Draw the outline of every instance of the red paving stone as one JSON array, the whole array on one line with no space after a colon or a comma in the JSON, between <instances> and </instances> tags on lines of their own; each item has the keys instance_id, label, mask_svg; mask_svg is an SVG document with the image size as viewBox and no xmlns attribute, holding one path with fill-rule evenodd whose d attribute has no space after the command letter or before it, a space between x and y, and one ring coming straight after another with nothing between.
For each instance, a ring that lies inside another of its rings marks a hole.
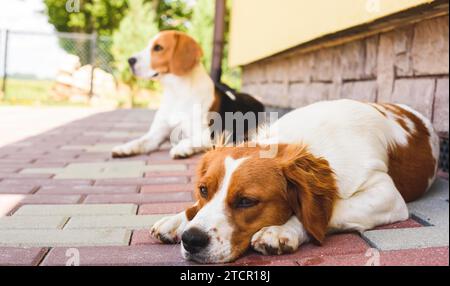
<instances>
[{"instance_id":1,"label":"red paving stone","mask_svg":"<svg viewBox=\"0 0 450 286\"><path fill-rule=\"evenodd\" d=\"M369 247L365 241L358 235L354 234L335 234L337 235L332 235L326 238L322 246L315 245L311 243L303 245L294 253L281 256L264 256L252 251L249 252L249 254L235 262L235 264L242 265L261 265L274 260L296 260L308 257L327 256L331 256L352 253L364 253Z\"/></svg>"},{"instance_id":2,"label":"red paving stone","mask_svg":"<svg viewBox=\"0 0 450 286\"><path fill-rule=\"evenodd\" d=\"M133 231L131 239L130 245L141 245L156 244L160 244L162 243L158 240L151 237L149 230L144 229L142 230L137 230Z\"/></svg>"},{"instance_id":3,"label":"red paving stone","mask_svg":"<svg viewBox=\"0 0 450 286\"><path fill-rule=\"evenodd\" d=\"M180 184L187 183L188 179L185 177L153 177L151 178L144 178L122 179L106 179L96 180L95 185L98 186L113 186L134 185L148 185L171 184Z\"/></svg>"},{"instance_id":4,"label":"red paving stone","mask_svg":"<svg viewBox=\"0 0 450 286\"><path fill-rule=\"evenodd\" d=\"M14 185L15 186L27 185L40 186L71 186L76 185L74 186L85 185L92 185L92 181L90 180L83 180L61 179L55 180L53 179L5 179L1 181L0 182L0 186Z\"/></svg>"},{"instance_id":5,"label":"red paving stone","mask_svg":"<svg viewBox=\"0 0 450 286\"><path fill-rule=\"evenodd\" d=\"M103 187L97 186L85 186L61 187L43 187L38 190L36 194L59 195L83 194L124 194L137 193L137 186L127 186L115 187L107 186ZM1 193L1 187L0 190Z\"/></svg>"},{"instance_id":6,"label":"red paving stone","mask_svg":"<svg viewBox=\"0 0 450 286\"><path fill-rule=\"evenodd\" d=\"M146 245L110 247L78 247L80 255L80 266L109 265L187 265L193 264L193 263L186 261L182 258L179 245L170 245L155 244L151 245ZM40 265L46 266L57 265L65 265L67 260L66 253L67 248L53 248Z\"/></svg>"},{"instance_id":7,"label":"red paving stone","mask_svg":"<svg viewBox=\"0 0 450 286\"><path fill-rule=\"evenodd\" d=\"M34 192L37 188L34 186L25 186L1 186L0 184L0 194L29 194Z\"/></svg>"},{"instance_id":8,"label":"red paving stone","mask_svg":"<svg viewBox=\"0 0 450 286\"><path fill-rule=\"evenodd\" d=\"M126 195L119 194L97 195L88 195L84 201L84 203L101 203L99 204L108 203L132 203L141 204L161 202L177 202L192 201L192 197L190 193L186 192L171 192L169 193L163 193L141 194L124 194Z\"/></svg>"},{"instance_id":9,"label":"red paving stone","mask_svg":"<svg viewBox=\"0 0 450 286\"><path fill-rule=\"evenodd\" d=\"M146 177L155 177L162 176L160 177L175 176L181 176L190 177L194 175L194 173L193 171L185 170L187 171L182 171L164 172L147 172L143 175Z\"/></svg>"},{"instance_id":10,"label":"red paving stone","mask_svg":"<svg viewBox=\"0 0 450 286\"><path fill-rule=\"evenodd\" d=\"M146 204L140 205L138 210L138 214L142 215L155 214L174 214L183 211L194 204L191 202L181 202L179 203L164 203Z\"/></svg>"},{"instance_id":11,"label":"red paving stone","mask_svg":"<svg viewBox=\"0 0 450 286\"><path fill-rule=\"evenodd\" d=\"M391 224L377 227L374 229L392 229L409 228L422 227L423 225L413 219L408 219L408 220L401 222Z\"/></svg>"},{"instance_id":12,"label":"red paving stone","mask_svg":"<svg viewBox=\"0 0 450 286\"><path fill-rule=\"evenodd\" d=\"M46 253L48 249L42 248L26 248L4 247L0 247L0 266L33 266L38 265Z\"/></svg>"},{"instance_id":13,"label":"red paving stone","mask_svg":"<svg viewBox=\"0 0 450 286\"><path fill-rule=\"evenodd\" d=\"M320 256L308 257L297 260L298 265L305 266L449 266L449 256L448 247L444 247L442 248L431 248L406 250L386 251L375 254L372 250L366 253L329 256Z\"/></svg>"},{"instance_id":14,"label":"red paving stone","mask_svg":"<svg viewBox=\"0 0 450 286\"><path fill-rule=\"evenodd\" d=\"M29 174L13 173L1 174L0 172L0 178L7 179L48 179L54 176L54 174Z\"/></svg>"},{"instance_id":15,"label":"red paving stone","mask_svg":"<svg viewBox=\"0 0 450 286\"><path fill-rule=\"evenodd\" d=\"M81 195L43 195L35 194L33 195L25 195L20 202L20 204L75 204L81 201ZM0 199L2 199L2 195L0 195Z\"/></svg>"},{"instance_id":16,"label":"red paving stone","mask_svg":"<svg viewBox=\"0 0 450 286\"><path fill-rule=\"evenodd\" d=\"M75 204L80 203L82 196L78 195L63 196L57 195L33 195L11 194L0 194L0 217L3 215L9 215L21 206L28 204Z\"/></svg>"},{"instance_id":17,"label":"red paving stone","mask_svg":"<svg viewBox=\"0 0 450 286\"><path fill-rule=\"evenodd\" d=\"M381 259L380 258L381 265L401 265L405 266L410 265L423 266L427 265L429 266L433 265L448 266L449 264L449 247L437 247L435 248L416 249L408 250L404 250L390 251L382 252Z\"/></svg>"},{"instance_id":18,"label":"red paving stone","mask_svg":"<svg viewBox=\"0 0 450 286\"><path fill-rule=\"evenodd\" d=\"M169 184L167 185L144 185L140 188L140 192L143 193L168 192L189 191L193 191L195 185L191 184Z\"/></svg>"},{"instance_id":19,"label":"red paving stone","mask_svg":"<svg viewBox=\"0 0 450 286\"><path fill-rule=\"evenodd\" d=\"M12 167L0 167L0 173L14 173L20 171L18 170L22 170L20 168Z\"/></svg>"}]
</instances>

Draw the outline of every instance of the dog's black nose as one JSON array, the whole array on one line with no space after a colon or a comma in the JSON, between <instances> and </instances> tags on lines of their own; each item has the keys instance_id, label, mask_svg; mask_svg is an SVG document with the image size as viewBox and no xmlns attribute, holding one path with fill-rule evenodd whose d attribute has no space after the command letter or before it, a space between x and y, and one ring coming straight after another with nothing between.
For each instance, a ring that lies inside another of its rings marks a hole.
<instances>
[{"instance_id":1,"label":"dog's black nose","mask_svg":"<svg viewBox=\"0 0 450 286\"><path fill-rule=\"evenodd\" d=\"M210 239L208 235L203 231L197 228L193 227L183 232L182 236L182 240L183 246L188 252L193 254L198 252L204 248L208 245Z\"/></svg>"},{"instance_id":2,"label":"dog's black nose","mask_svg":"<svg viewBox=\"0 0 450 286\"><path fill-rule=\"evenodd\" d=\"M136 64L137 60L135 57L132 57L128 59L128 62L131 67L132 67Z\"/></svg>"}]
</instances>

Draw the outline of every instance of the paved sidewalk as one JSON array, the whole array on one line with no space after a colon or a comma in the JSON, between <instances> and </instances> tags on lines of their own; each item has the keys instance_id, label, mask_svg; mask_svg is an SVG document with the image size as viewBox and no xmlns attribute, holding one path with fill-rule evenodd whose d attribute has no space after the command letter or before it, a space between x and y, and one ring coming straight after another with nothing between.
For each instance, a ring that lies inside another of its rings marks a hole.
<instances>
[{"instance_id":1,"label":"paved sidewalk","mask_svg":"<svg viewBox=\"0 0 450 286\"><path fill-rule=\"evenodd\" d=\"M145 132L153 115L151 110L115 110L91 115L26 139L0 147L0 265L64 265L72 263L79 258L81 265L178 265L194 264L181 258L179 245L163 245L149 237L148 230L154 222L164 215L181 211L192 202L192 186L194 172L198 157L185 160L171 160L166 149L149 155L123 159L111 159L110 148L119 143L125 142ZM303 245L297 253L281 256L263 256L251 251L235 263L241 265L364 265L369 264L392 265L449 265L448 247L449 231L448 182L440 179L432 190L422 199L410 205L412 219L393 225L380 227L362 234L341 234L328 237L323 246ZM21 121L12 123L19 131Z\"/></svg>"}]
</instances>

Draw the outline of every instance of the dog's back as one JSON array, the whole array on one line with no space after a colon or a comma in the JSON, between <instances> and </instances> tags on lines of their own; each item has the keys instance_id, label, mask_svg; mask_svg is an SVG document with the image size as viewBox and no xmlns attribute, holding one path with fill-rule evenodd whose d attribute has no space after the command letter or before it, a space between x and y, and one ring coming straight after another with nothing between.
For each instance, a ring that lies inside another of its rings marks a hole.
<instances>
[{"instance_id":1,"label":"dog's back","mask_svg":"<svg viewBox=\"0 0 450 286\"><path fill-rule=\"evenodd\" d=\"M340 195L345 198L351 197L366 183L367 179L377 172L387 172L406 202L411 201L421 196L429 187L435 178L439 154L439 141L430 121L416 111L404 105L367 103L344 99L333 101L319 102L293 111L287 114L275 123L274 133L268 136L277 138L281 143L297 143L302 142L310 146L312 152L317 156L327 159L339 178Z\"/></svg>"},{"instance_id":2,"label":"dog's back","mask_svg":"<svg viewBox=\"0 0 450 286\"><path fill-rule=\"evenodd\" d=\"M210 110L221 116L221 124L214 126L210 125L216 133L221 133L226 130L227 127L233 130L227 130L232 132L232 141L235 142L245 140L247 140L249 132L256 129L260 122L261 118L258 114L265 111L264 105L256 99L250 95L245 93L239 93L225 84L215 82L215 101ZM235 118L236 122L229 122ZM233 118L227 117L231 115L233 115Z\"/></svg>"}]
</instances>

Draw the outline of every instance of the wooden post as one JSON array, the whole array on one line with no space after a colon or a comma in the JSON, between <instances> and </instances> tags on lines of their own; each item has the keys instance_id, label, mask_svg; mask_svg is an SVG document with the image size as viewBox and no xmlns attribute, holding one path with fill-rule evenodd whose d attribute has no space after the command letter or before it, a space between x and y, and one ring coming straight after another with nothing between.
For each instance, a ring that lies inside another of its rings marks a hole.
<instances>
[{"instance_id":1,"label":"wooden post","mask_svg":"<svg viewBox=\"0 0 450 286\"><path fill-rule=\"evenodd\" d=\"M216 82L220 82L222 72L221 63L222 65L223 52L224 40L225 26L226 4L226 0L216 0L215 7L215 17L213 45L213 51L210 74L212 79Z\"/></svg>"},{"instance_id":2,"label":"wooden post","mask_svg":"<svg viewBox=\"0 0 450 286\"><path fill-rule=\"evenodd\" d=\"M3 62L3 74L2 91L3 95L6 95L6 89L7 71L7 67L8 51L8 47L9 31L7 28L5 31L5 36L4 41L5 39L4 46L4 50L3 57L4 55Z\"/></svg>"},{"instance_id":3,"label":"wooden post","mask_svg":"<svg viewBox=\"0 0 450 286\"><path fill-rule=\"evenodd\" d=\"M94 75L96 63L96 59L97 39L97 34L98 33L94 32L91 37L90 54L90 60L92 68L91 72L90 85L89 93L89 97L92 97L94 93Z\"/></svg>"}]
</instances>

